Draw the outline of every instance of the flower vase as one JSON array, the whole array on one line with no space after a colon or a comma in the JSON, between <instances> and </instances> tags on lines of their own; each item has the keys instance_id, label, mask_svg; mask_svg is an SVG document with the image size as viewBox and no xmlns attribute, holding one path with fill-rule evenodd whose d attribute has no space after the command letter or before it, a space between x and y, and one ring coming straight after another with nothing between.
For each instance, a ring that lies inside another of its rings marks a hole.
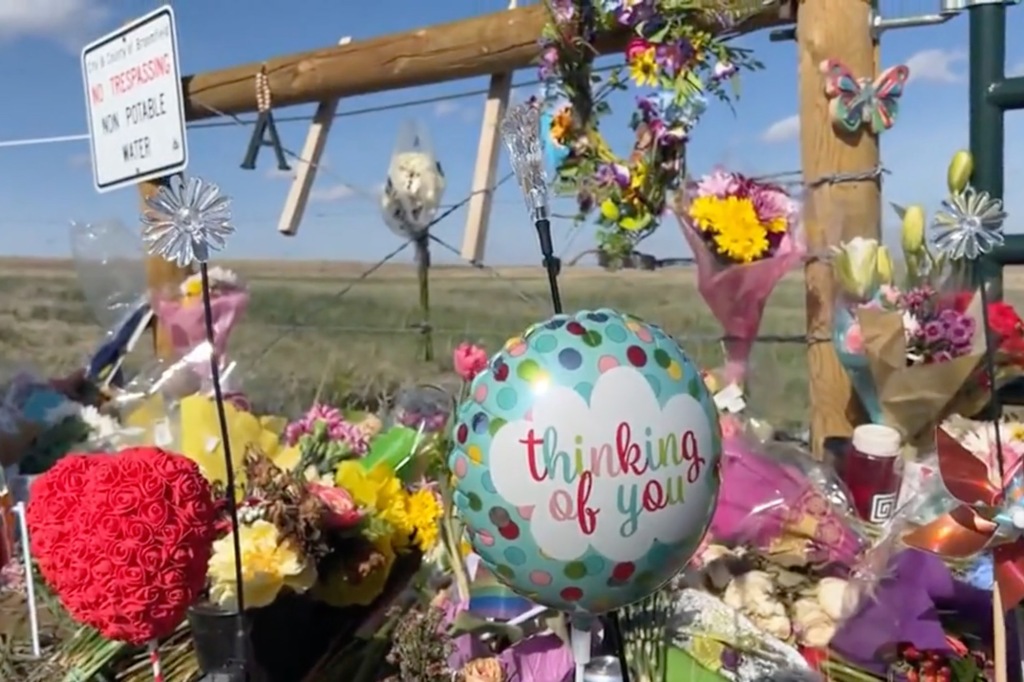
<instances>
[{"instance_id":1,"label":"flower vase","mask_svg":"<svg viewBox=\"0 0 1024 682\"><path fill-rule=\"evenodd\" d=\"M238 664L236 641L237 631L237 614L233 611L229 611L210 603L202 603L191 606L187 614L195 653L202 674L212 674L231 670L233 666ZM246 656L247 661L253 661L251 641L251 621L247 613L244 617Z\"/></svg>"}]
</instances>

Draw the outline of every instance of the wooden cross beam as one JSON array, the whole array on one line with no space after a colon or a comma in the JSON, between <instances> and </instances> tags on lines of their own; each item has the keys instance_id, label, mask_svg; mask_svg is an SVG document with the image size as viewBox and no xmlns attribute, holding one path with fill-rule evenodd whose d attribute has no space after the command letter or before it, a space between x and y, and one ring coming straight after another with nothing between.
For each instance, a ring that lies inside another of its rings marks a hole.
<instances>
[{"instance_id":1,"label":"wooden cross beam","mask_svg":"<svg viewBox=\"0 0 1024 682\"><path fill-rule=\"evenodd\" d=\"M538 42L548 21L548 11L544 3L361 41L272 58L265 61L187 76L181 79L187 120L193 121L228 114L238 114L257 111L255 77L265 70L275 107L324 102L341 98L476 77L507 73L529 66L538 56ZM735 0L760 8L761 12L736 28L739 33L792 24L796 20L796 0ZM172 267L153 257L146 264L150 288L157 291L176 288L189 272ZM623 49L628 37L625 33L600 35L594 46L600 54ZM139 186L143 197L153 193L161 181L157 180ZM284 229L291 229L289 220L284 220Z\"/></svg>"},{"instance_id":2,"label":"wooden cross beam","mask_svg":"<svg viewBox=\"0 0 1024 682\"><path fill-rule=\"evenodd\" d=\"M542 4L502 11L458 21L306 52L270 58L264 62L247 64L184 77L183 84L187 120L198 120L223 114L238 114L257 110L254 76L265 66L275 107L321 102L338 98L510 72L529 66L538 56L538 41L548 20L548 9ZM795 19L795 0L781 0L781 4L765 4L759 0L742 0L763 8L762 12L741 25L738 30L744 32L792 24ZM627 37L624 33L599 36L595 46L602 53L622 49Z\"/></svg>"}]
</instances>

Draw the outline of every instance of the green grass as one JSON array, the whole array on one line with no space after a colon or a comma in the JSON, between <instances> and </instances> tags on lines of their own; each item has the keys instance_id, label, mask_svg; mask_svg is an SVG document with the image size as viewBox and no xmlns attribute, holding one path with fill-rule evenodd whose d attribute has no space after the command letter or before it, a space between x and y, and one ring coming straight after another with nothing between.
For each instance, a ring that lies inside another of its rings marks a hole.
<instances>
[{"instance_id":1,"label":"green grass","mask_svg":"<svg viewBox=\"0 0 1024 682\"><path fill-rule=\"evenodd\" d=\"M485 271L462 268L435 268L431 273L431 320L435 360L424 361L423 337L416 326L422 321L414 270L400 266L388 267L362 281L356 281L363 268L357 264L289 264L239 263L238 270L250 283L252 294L249 311L233 335L228 352L239 364L244 388L263 409L293 413L305 407L320 388L325 396L370 395L418 382L446 382L451 378L450 350L461 341L472 341L496 352L507 338L551 314L547 286L539 268L514 268ZM0 265L0 355L8 366L26 364L50 373L70 369L83 360L100 335L69 268L60 263L12 264ZM700 366L711 368L721 363L720 344L710 339L721 332L696 290L693 270L680 269L649 273L567 269L561 280L566 310L609 307L656 322L673 333ZM805 347L801 343L780 344L760 343L754 350L749 390L755 411L781 425L793 426L807 423ZM771 298L762 327L762 334L800 335L804 325L802 278L798 276L782 282ZM143 351L132 362L141 368L153 360Z\"/></svg>"}]
</instances>

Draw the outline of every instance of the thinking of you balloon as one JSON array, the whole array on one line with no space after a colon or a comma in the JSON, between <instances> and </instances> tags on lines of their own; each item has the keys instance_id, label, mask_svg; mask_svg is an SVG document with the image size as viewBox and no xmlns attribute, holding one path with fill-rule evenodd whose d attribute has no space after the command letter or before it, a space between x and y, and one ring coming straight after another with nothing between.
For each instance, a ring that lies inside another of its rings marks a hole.
<instances>
[{"instance_id":1,"label":"thinking of you balloon","mask_svg":"<svg viewBox=\"0 0 1024 682\"><path fill-rule=\"evenodd\" d=\"M720 482L721 437L714 403L696 368L675 341L659 328L610 309L558 316L530 328L523 336L511 339L474 380L468 396L458 409L449 464L455 478L455 501L474 550L498 579L537 603L572 613L602 614L646 597L683 569L697 549L712 519Z\"/></svg>"}]
</instances>

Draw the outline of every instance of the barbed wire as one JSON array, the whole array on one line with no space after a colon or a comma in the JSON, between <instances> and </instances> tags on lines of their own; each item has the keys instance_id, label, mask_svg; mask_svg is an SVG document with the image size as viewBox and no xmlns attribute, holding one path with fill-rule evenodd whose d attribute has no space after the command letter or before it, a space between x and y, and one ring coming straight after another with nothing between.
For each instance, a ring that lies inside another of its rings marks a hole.
<instances>
[{"instance_id":1,"label":"barbed wire","mask_svg":"<svg viewBox=\"0 0 1024 682\"><path fill-rule=\"evenodd\" d=\"M370 106L349 110L336 112L333 118L337 119L421 106L488 95L490 88L479 88L461 92L413 99L387 104ZM0 140L0 148L8 148L62 143L89 140L89 133L80 133L29 138L19 138ZM233 115L234 121L201 121L187 124L187 129L196 130L230 127L238 123L247 126L256 125L256 119L243 118ZM313 114L297 114L284 116L275 116L275 123L290 123L309 122L313 120ZM537 78L510 86L514 90L541 85L542 81ZM620 64L594 69L596 73L606 72L623 66ZM205 105L199 105L208 109Z\"/></svg>"},{"instance_id":2,"label":"barbed wire","mask_svg":"<svg viewBox=\"0 0 1024 682\"><path fill-rule=\"evenodd\" d=\"M288 333L296 332L303 333L314 333L318 331L371 335L409 334L418 336L423 333L422 322L411 322L404 326L370 326L327 324L302 324L255 322L247 324L252 327L276 330L284 330ZM795 334L765 334L754 337L752 341L760 343L787 344L806 344L811 340L807 335ZM480 335L505 337L506 333L495 331L482 332L471 328L442 328L431 326L430 331L436 334L448 336ZM737 337L718 334L689 334L679 337L680 342L705 343L719 343L744 340Z\"/></svg>"}]
</instances>

